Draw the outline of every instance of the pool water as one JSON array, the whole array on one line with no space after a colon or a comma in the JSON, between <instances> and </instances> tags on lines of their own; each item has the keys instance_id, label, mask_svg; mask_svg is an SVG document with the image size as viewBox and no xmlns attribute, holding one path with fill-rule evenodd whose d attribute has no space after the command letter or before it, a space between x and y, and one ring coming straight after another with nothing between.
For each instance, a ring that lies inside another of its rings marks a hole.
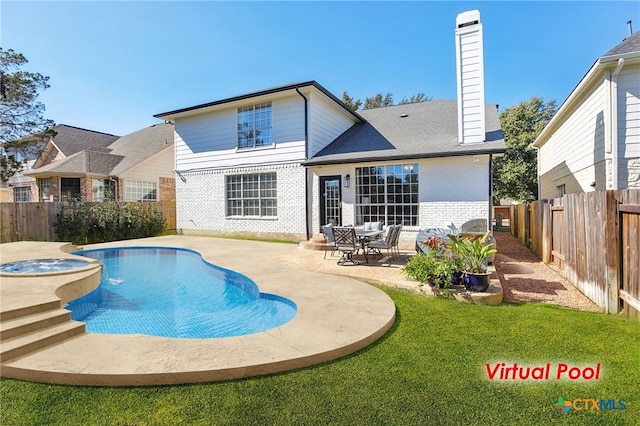
<instances>
[{"instance_id":1,"label":"pool water","mask_svg":"<svg viewBox=\"0 0 640 426\"><path fill-rule=\"evenodd\" d=\"M161 247L131 247L125 248L86 250L74 254L96 259L103 263L102 281L99 287L89 294L70 302L66 307L72 311L72 319L85 322L88 332L115 334L142 334L154 336L185 338L211 338L237 336L260 332L285 324L295 316L297 309L295 303L283 297L260 292L256 284L246 276L208 263L197 252L185 249Z\"/></svg>"},{"instance_id":2,"label":"pool water","mask_svg":"<svg viewBox=\"0 0 640 426\"><path fill-rule=\"evenodd\" d=\"M50 258L52 259L38 259L18 261L0 265L0 272L17 273L50 273L70 270L85 267L91 264L87 261L78 259Z\"/></svg>"}]
</instances>

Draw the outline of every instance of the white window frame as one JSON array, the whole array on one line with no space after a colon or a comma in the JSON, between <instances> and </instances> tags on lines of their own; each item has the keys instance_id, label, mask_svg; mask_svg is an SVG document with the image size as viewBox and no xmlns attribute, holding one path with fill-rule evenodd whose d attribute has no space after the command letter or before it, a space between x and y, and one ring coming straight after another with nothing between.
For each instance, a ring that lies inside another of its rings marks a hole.
<instances>
[{"instance_id":1,"label":"white window frame","mask_svg":"<svg viewBox=\"0 0 640 426\"><path fill-rule=\"evenodd\" d=\"M239 217L277 218L277 172L269 172L267 173L252 173L232 175L225 176L225 186L226 216L230 218Z\"/></svg>"},{"instance_id":2,"label":"white window frame","mask_svg":"<svg viewBox=\"0 0 640 426\"><path fill-rule=\"evenodd\" d=\"M241 107L236 110L236 150L239 151L270 148L275 146L273 134L273 107L270 101ZM256 132L264 132L268 132L268 141L259 143L260 139L256 137ZM268 112L260 111L268 108ZM248 127L242 129L243 124Z\"/></svg>"},{"instance_id":3,"label":"white window frame","mask_svg":"<svg viewBox=\"0 0 640 426\"><path fill-rule=\"evenodd\" d=\"M419 208L420 204L419 189L419 167L417 163L409 164L393 164L359 167L355 169L355 189L356 195L355 204L356 224L381 221L388 225L392 224L413 227L419 226ZM403 181L391 183L389 179L396 176L400 177ZM373 178L378 178L378 182L372 182ZM409 176L409 182L404 181Z\"/></svg>"},{"instance_id":4,"label":"white window frame","mask_svg":"<svg viewBox=\"0 0 640 426\"><path fill-rule=\"evenodd\" d=\"M41 201L50 201L51 199L51 178L39 178L38 181L38 185L40 196Z\"/></svg>"},{"instance_id":5,"label":"white window frame","mask_svg":"<svg viewBox=\"0 0 640 426\"><path fill-rule=\"evenodd\" d=\"M14 202L30 202L31 200L31 187L29 186L18 186L13 188L14 190L13 192Z\"/></svg>"},{"instance_id":6,"label":"white window frame","mask_svg":"<svg viewBox=\"0 0 640 426\"><path fill-rule=\"evenodd\" d=\"M130 202L139 201L158 201L158 183L150 181L129 180L125 180L124 185L124 201Z\"/></svg>"}]
</instances>

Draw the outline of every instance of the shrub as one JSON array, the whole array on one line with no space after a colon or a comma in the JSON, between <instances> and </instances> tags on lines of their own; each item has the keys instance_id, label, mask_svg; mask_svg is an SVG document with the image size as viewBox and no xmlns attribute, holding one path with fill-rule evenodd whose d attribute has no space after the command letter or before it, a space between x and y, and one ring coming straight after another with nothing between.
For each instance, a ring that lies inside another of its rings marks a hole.
<instances>
[{"instance_id":1,"label":"shrub","mask_svg":"<svg viewBox=\"0 0 640 426\"><path fill-rule=\"evenodd\" d=\"M121 205L111 197L107 196L103 202L87 203L73 200L63 207L58 215L54 225L58 239L62 241L70 241L75 244L86 244L147 237L154 236L162 233L165 227L164 218L154 205L150 205L145 209L141 202L132 202Z\"/></svg>"},{"instance_id":2,"label":"shrub","mask_svg":"<svg viewBox=\"0 0 640 426\"><path fill-rule=\"evenodd\" d=\"M444 288L448 288L452 279L455 265L451 260L445 257L439 256L435 250L430 250L425 253L419 253L412 257L405 265L402 270L404 274L417 280L422 284L432 284Z\"/></svg>"}]
</instances>

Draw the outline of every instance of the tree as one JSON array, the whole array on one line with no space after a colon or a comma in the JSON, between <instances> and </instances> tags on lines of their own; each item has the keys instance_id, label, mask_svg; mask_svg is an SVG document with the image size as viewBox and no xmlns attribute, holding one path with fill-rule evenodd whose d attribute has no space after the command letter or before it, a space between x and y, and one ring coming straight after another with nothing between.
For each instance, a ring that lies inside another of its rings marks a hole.
<instances>
[{"instance_id":1,"label":"tree","mask_svg":"<svg viewBox=\"0 0 640 426\"><path fill-rule=\"evenodd\" d=\"M493 163L494 200L505 199L512 199L523 202L530 202L537 199L538 190L537 173L537 152L530 146L557 111L555 99L545 103L541 97L533 97L528 101L522 102L516 106L505 109L500 115L500 121L506 144L506 153L501 157L496 158Z\"/></svg>"},{"instance_id":2,"label":"tree","mask_svg":"<svg viewBox=\"0 0 640 426\"><path fill-rule=\"evenodd\" d=\"M351 110L356 111L359 109L362 104L362 100L355 100L351 97L349 96L347 91L344 91L342 95L342 102L346 104Z\"/></svg>"},{"instance_id":3,"label":"tree","mask_svg":"<svg viewBox=\"0 0 640 426\"><path fill-rule=\"evenodd\" d=\"M391 106L393 105L393 96L391 93L387 93L384 98L379 91L375 96L371 97L366 97L364 104L363 109L368 109L384 107Z\"/></svg>"},{"instance_id":4,"label":"tree","mask_svg":"<svg viewBox=\"0 0 640 426\"><path fill-rule=\"evenodd\" d=\"M366 97L364 103L359 99L354 99L353 97L349 96L347 91L344 91L342 95L342 102L353 111L357 111L362 105L364 109L368 109L392 106L394 105L393 94L389 92L383 97L382 93L380 92L371 97ZM403 104L416 103L428 101L432 100L432 97L428 97L423 93L419 92L409 98L403 97L398 105Z\"/></svg>"},{"instance_id":5,"label":"tree","mask_svg":"<svg viewBox=\"0 0 640 426\"><path fill-rule=\"evenodd\" d=\"M38 133L38 137L44 139L56 135L53 130L54 122L43 117L45 106L37 100L40 91L45 90L49 87L48 78L38 73L23 71L19 68L28 62L23 55L12 50L4 50L0 47L0 180L5 183L9 178L22 169L24 162L30 155L34 154L38 143L31 138L25 140L25 136Z\"/></svg>"}]
</instances>

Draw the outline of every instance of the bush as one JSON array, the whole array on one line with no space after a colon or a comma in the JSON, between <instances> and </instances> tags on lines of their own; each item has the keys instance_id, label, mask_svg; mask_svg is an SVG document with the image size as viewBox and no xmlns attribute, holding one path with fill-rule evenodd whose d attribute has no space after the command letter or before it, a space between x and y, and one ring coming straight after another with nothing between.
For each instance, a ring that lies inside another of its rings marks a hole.
<instances>
[{"instance_id":1,"label":"bush","mask_svg":"<svg viewBox=\"0 0 640 426\"><path fill-rule=\"evenodd\" d=\"M404 274L417 280L422 284L431 284L444 288L448 288L451 283L455 267L454 262L447 258L443 257L439 257L435 250L430 250L426 253L419 253L412 257L403 268L402 271Z\"/></svg>"},{"instance_id":2,"label":"bush","mask_svg":"<svg viewBox=\"0 0 640 426\"><path fill-rule=\"evenodd\" d=\"M122 205L107 195L104 201L92 203L81 202L77 200L73 200L63 207L54 224L58 240L63 241L70 241L74 244L87 244L155 236L163 232L165 227L164 218L154 205L149 205L146 209L141 202L132 202Z\"/></svg>"}]
</instances>

